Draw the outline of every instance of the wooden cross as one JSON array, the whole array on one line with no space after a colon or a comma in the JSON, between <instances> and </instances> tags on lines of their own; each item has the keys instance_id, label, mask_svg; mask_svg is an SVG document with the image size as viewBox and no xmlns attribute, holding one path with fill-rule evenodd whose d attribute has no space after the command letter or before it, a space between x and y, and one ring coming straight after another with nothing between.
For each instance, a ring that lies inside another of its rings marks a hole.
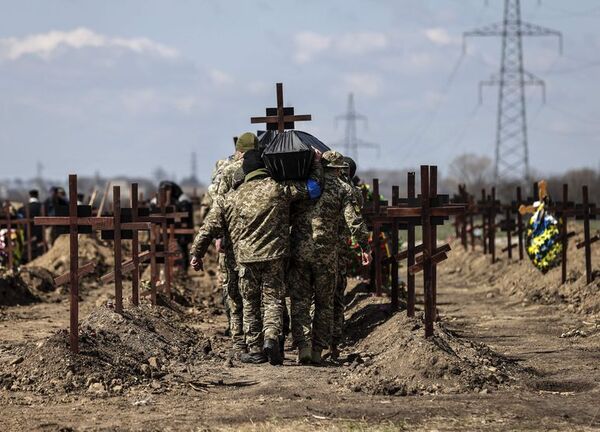
<instances>
[{"instance_id":1,"label":"wooden cross","mask_svg":"<svg viewBox=\"0 0 600 432\"><path fill-rule=\"evenodd\" d=\"M455 223L456 237L460 237L462 244L465 250L468 250L467 233L467 225L468 215L471 210L469 204L468 206L470 197L466 190L466 185L462 183L459 187L459 191L458 195L454 197L453 202L457 204L462 204L466 205L466 210L464 214L455 218Z\"/></svg>"},{"instance_id":2,"label":"wooden cross","mask_svg":"<svg viewBox=\"0 0 600 432\"><path fill-rule=\"evenodd\" d=\"M12 218L10 212L11 207L9 202L6 202L4 208L5 216L4 214L5 219L0 221L0 226L3 225L7 226L8 235L8 239L6 247L9 260L9 268L13 268L14 264L14 249L12 244L11 233L13 226L16 228L24 226L26 251L27 255L27 262L31 262L32 258L32 247L34 242L41 242L42 239L38 239L32 236L32 231L31 226L33 222L30 216L30 211L28 206L26 203L23 207L25 211L25 218Z\"/></svg>"},{"instance_id":3,"label":"wooden cross","mask_svg":"<svg viewBox=\"0 0 600 432\"><path fill-rule=\"evenodd\" d=\"M569 200L568 184L563 184L562 201L556 202L553 207L557 215L561 220L561 241L562 245L561 260L561 282L566 284L567 277L568 245L569 239L575 235L574 231L568 232L568 218L576 215L575 203L570 201Z\"/></svg>"},{"instance_id":4,"label":"wooden cross","mask_svg":"<svg viewBox=\"0 0 600 432\"><path fill-rule=\"evenodd\" d=\"M115 223L115 229L110 231L102 231L102 238L105 240L112 240L114 243L115 267L113 271L101 277L101 281L105 283L115 282L116 292L121 293L121 295L116 294L116 308L119 312L122 309L122 275L131 272L132 278L132 303L137 306L139 302L139 269L140 263L150 258L149 253L140 253L139 248L139 230L150 230L152 224L147 220L141 220L150 215L148 209L140 208L138 202L138 184L134 182L131 186L130 200L131 204L131 208L121 208L120 203L120 186L113 186L113 204ZM131 260L121 262L121 242L125 239L131 239L132 243L132 256ZM130 229L120 229L124 226L134 226Z\"/></svg>"},{"instance_id":5,"label":"wooden cross","mask_svg":"<svg viewBox=\"0 0 600 432\"><path fill-rule=\"evenodd\" d=\"M512 249L517 246L512 244L512 233L517 229L515 221L512 217L512 212L517 210L513 205L505 205L504 208L504 219L500 221L499 226L501 231L506 232L507 240L507 246L501 250L503 252L507 252L508 258L509 260L512 259Z\"/></svg>"},{"instance_id":6,"label":"wooden cross","mask_svg":"<svg viewBox=\"0 0 600 432\"><path fill-rule=\"evenodd\" d=\"M477 209L481 216L481 225L479 225L475 228L482 228L482 237L483 253L484 255L488 253L488 245L487 241L488 235L488 225L487 208L488 204L486 192L485 187L481 191L481 200L477 202Z\"/></svg>"},{"instance_id":7,"label":"wooden cross","mask_svg":"<svg viewBox=\"0 0 600 432\"><path fill-rule=\"evenodd\" d=\"M33 218L36 225L48 226L67 227L70 239L70 265L68 274L62 275L55 279L55 284L60 284L68 281L70 285L70 342L71 352L79 353L78 322L79 310L78 306L79 288L79 279L94 270L95 264L91 262L79 267L78 256L78 234L85 232L89 233L95 230L115 230L115 239L120 238L120 229L147 229L150 225L142 223L120 223L119 212L116 217L102 217L80 216L80 214L91 214L91 206L77 206L77 176L72 174L69 178L69 197L68 216L56 216L50 217L42 216ZM116 309L119 313L122 308L122 293L116 281L115 285ZM120 274L120 267L121 259L115 247L115 282ZM115 210L119 205L115 203ZM118 190L116 195L120 196Z\"/></svg>"},{"instance_id":8,"label":"wooden cross","mask_svg":"<svg viewBox=\"0 0 600 432\"><path fill-rule=\"evenodd\" d=\"M495 187L492 187L491 194L487 196L487 203L485 207L487 215L487 232L488 236L487 240L488 246L488 251L491 255L493 265L496 261L496 249L495 245L496 233L496 229L498 228L498 224L496 222L496 218L498 213L501 209L501 205L500 201L496 200L496 191Z\"/></svg>"},{"instance_id":9,"label":"wooden cross","mask_svg":"<svg viewBox=\"0 0 600 432\"><path fill-rule=\"evenodd\" d=\"M294 121L311 121L312 119L311 115L294 115L294 107L284 107L283 92L283 83L276 83L277 108L266 108L266 116L262 117L251 117L251 124L262 123L266 123L267 130L276 130L283 133L285 129L294 129L295 127Z\"/></svg>"},{"instance_id":10,"label":"wooden cross","mask_svg":"<svg viewBox=\"0 0 600 432\"><path fill-rule=\"evenodd\" d=\"M524 256L524 230L523 217L519 210L516 212L517 218L517 230L518 242L519 260L523 260ZM522 204L522 197L521 188L519 185L516 189L516 208L519 209Z\"/></svg>"},{"instance_id":11,"label":"wooden cross","mask_svg":"<svg viewBox=\"0 0 600 432\"><path fill-rule=\"evenodd\" d=\"M3 206L5 219L0 221L0 225L6 226L7 231L7 235L5 241L5 251L7 255L8 261L8 269L13 270L15 265L14 260L14 253L12 241L12 230L13 226L19 225L19 220L11 218L10 209L11 209L10 202L6 201Z\"/></svg>"},{"instance_id":12,"label":"wooden cross","mask_svg":"<svg viewBox=\"0 0 600 432\"><path fill-rule=\"evenodd\" d=\"M159 191L158 200L159 209L151 212L150 216L137 218L140 221L150 222L158 225L156 229L151 231L150 240L150 244L143 249L150 252L151 262L151 303L156 306L156 292L159 285L158 276L158 265L163 263L164 267L165 281L161 284L169 299L171 298L171 289L174 263L175 259L180 258L182 254L177 250L176 239L177 236L191 235L195 232L193 226L189 227L174 225L184 221L188 222L189 214L186 212L177 212L175 208L166 204L170 201L171 190L167 187L164 187Z\"/></svg>"},{"instance_id":13,"label":"wooden cross","mask_svg":"<svg viewBox=\"0 0 600 432\"><path fill-rule=\"evenodd\" d=\"M449 204L449 199L447 195L437 195L437 167L421 166L421 195L416 199L408 199L398 207L394 206L386 208L387 218L397 218L401 221L412 219L420 222L422 229L422 255L416 258L416 264L409 266L409 271L413 274L423 271L425 302L425 337L433 336L433 323L437 316L436 301L436 286L433 280L436 276L435 266L447 258L446 253L449 249L449 245L444 245L440 248L437 247L435 235L437 230L436 226L441 224L451 216L463 214L466 206L458 204ZM409 191L411 186L409 182Z\"/></svg>"},{"instance_id":14,"label":"wooden cross","mask_svg":"<svg viewBox=\"0 0 600 432\"><path fill-rule=\"evenodd\" d=\"M475 250L474 222L474 218L477 213L477 207L475 204L473 196L467 192L466 184L460 184L458 194L455 194L452 200L452 204L461 204L465 206L465 210L464 214L456 217L455 220L455 233L456 237L461 239L461 242L466 251L468 250L469 240L473 251Z\"/></svg>"},{"instance_id":15,"label":"wooden cross","mask_svg":"<svg viewBox=\"0 0 600 432\"><path fill-rule=\"evenodd\" d=\"M392 233L392 295L391 304L393 310L397 305L398 288L395 284L394 270L397 276L397 265L400 260L407 259L407 315L414 316L416 299L414 281L415 274L424 271L426 322L426 337L433 335L433 321L437 318L436 301L435 272L434 267L445 259L450 248L448 244L437 247L435 238L436 226L444 223L449 217L464 214L466 206L462 204L449 204L448 195L437 195L437 167L422 166L421 170L422 192L419 198L415 197L415 172L408 172L407 198L402 199L398 197L399 191L397 187L392 187L392 206L377 201L379 190L378 178L373 180L373 201L363 207L363 215L373 229L374 267L375 290L380 293L381 273L381 266L384 262L377 251L379 250L378 233L383 225L391 225ZM407 249L401 252L398 251L398 243L394 236L400 229L408 231ZM423 232L423 243L415 247L415 225L421 225Z\"/></svg>"},{"instance_id":16,"label":"wooden cross","mask_svg":"<svg viewBox=\"0 0 600 432\"><path fill-rule=\"evenodd\" d=\"M595 221L598 210L594 204L589 202L588 186L584 185L582 188L582 204L576 207L578 211L577 219L584 221L584 240L577 244L578 249L584 248L586 267L586 279L588 285L593 281L591 254L591 244L599 240L600 240L600 236L598 235L591 237L590 230L590 220L594 219Z\"/></svg>"}]
</instances>

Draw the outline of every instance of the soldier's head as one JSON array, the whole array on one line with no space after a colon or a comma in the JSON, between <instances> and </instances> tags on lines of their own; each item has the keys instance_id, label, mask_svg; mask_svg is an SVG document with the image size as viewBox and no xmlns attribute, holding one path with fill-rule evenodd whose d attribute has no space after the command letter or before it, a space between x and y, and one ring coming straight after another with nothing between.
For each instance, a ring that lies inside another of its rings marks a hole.
<instances>
[{"instance_id":1,"label":"soldier's head","mask_svg":"<svg viewBox=\"0 0 600 432\"><path fill-rule=\"evenodd\" d=\"M235 145L236 151L242 154L247 152L247 151L256 149L258 146L258 139L256 135L250 132L246 132L237 138Z\"/></svg>"},{"instance_id":2,"label":"soldier's head","mask_svg":"<svg viewBox=\"0 0 600 432\"><path fill-rule=\"evenodd\" d=\"M28 192L30 198L39 198L39 191L35 189L33 189Z\"/></svg>"},{"instance_id":3,"label":"soldier's head","mask_svg":"<svg viewBox=\"0 0 600 432\"><path fill-rule=\"evenodd\" d=\"M348 163L345 161L343 156L339 152L330 150L325 152L322 156L323 166L328 172L333 173L339 176L343 173L343 171L348 169L349 167Z\"/></svg>"},{"instance_id":4,"label":"soldier's head","mask_svg":"<svg viewBox=\"0 0 600 432\"><path fill-rule=\"evenodd\" d=\"M244 176L252 172L260 169L265 168L265 164L263 160L259 151L255 149L245 151L243 159L242 166Z\"/></svg>"},{"instance_id":5,"label":"soldier's head","mask_svg":"<svg viewBox=\"0 0 600 432\"><path fill-rule=\"evenodd\" d=\"M357 166L355 162L352 158L346 156L345 155L344 160L348 165L348 169L347 174L348 172L348 178L351 179L355 176L357 168Z\"/></svg>"}]
</instances>

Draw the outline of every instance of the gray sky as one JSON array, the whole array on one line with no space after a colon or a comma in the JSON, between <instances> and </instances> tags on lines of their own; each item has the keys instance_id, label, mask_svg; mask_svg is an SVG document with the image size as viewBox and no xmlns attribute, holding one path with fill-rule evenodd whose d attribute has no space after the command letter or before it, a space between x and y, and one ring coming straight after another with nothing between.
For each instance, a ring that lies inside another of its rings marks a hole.
<instances>
[{"instance_id":1,"label":"gray sky","mask_svg":"<svg viewBox=\"0 0 600 432\"><path fill-rule=\"evenodd\" d=\"M72 172L87 176L97 171L104 175L149 175L158 165L180 177L189 175L191 151L198 152L200 177L207 182L215 160L232 153L232 136L253 128L248 117L264 114L264 107L274 105L274 82L284 81L286 104L295 105L297 114L312 113L314 122L296 125L333 145L343 137L343 124L335 129L333 118L344 111L348 92L354 91L358 110L370 117L368 128L359 127L359 137L380 144L382 151L363 150L359 158L361 167L403 168L424 163L438 164L443 172L450 159L466 151L493 156L496 117L497 89L486 90L483 105L478 105L477 83L499 69L500 39L471 39L466 56L461 58L461 32L501 19L503 1L463 0L319 0L241 1L67 0L1 1L0 35L0 177L33 177L37 160L43 161L46 177L61 178ZM600 1L523 0L523 19L564 32L564 55L559 56L554 38L525 41L525 67L547 81L547 102L544 106L538 89L527 91L531 164L538 172L558 172L568 168L600 166L600 126L596 120L600 105L600 56Z\"/></svg>"}]
</instances>

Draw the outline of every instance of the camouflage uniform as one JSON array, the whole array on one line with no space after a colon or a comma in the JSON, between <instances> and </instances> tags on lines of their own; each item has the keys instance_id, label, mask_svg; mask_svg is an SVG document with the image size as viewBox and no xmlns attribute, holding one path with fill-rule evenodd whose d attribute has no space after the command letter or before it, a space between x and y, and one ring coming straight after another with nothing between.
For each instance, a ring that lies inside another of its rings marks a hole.
<instances>
[{"instance_id":1,"label":"camouflage uniform","mask_svg":"<svg viewBox=\"0 0 600 432\"><path fill-rule=\"evenodd\" d=\"M235 155L231 155L226 159L218 160L215 165L214 169L211 176L211 183L208 187L207 190L210 197L213 201L215 200L221 179L223 170L224 167L233 161Z\"/></svg>"},{"instance_id":2,"label":"camouflage uniform","mask_svg":"<svg viewBox=\"0 0 600 432\"><path fill-rule=\"evenodd\" d=\"M222 300L228 321L228 329L234 340L234 346L236 342L235 330L232 328L231 317L231 306L228 297L228 288L231 283L237 283L237 275L233 275L235 267L235 261L233 258L233 268L231 264L232 259L228 259L224 246L218 254L218 276L221 283L222 291ZM226 159L220 160L216 162L215 168L212 174L212 181L208 188L208 194L211 199L211 208L219 195L219 191L223 178L224 169L236 160L236 153Z\"/></svg>"},{"instance_id":3,"label":"camouflage uniform","mask_svg":"<svg viewBox=\"0 0 600 432\"><path fill-rule=\"evenodd\" d=\"M243 300L243 319L246 342L250 352L262 352L263 338L277 340L282 331L283 297L284 292L283 267L284 260L289 254L289 207L292 202L309 198L310 194L306 182L278 182L269 177L266 170L258 170L247 175L244 183L225 197L218 197L217 201L196 237L192 246L192 253L197 257L202 257L213 238L223 235L232 242L236 261L238 265L239 287ZM265 315L261 318L261 300Z\"/></svg>"},{"instance_id":4,"label":"camouflage uniform","mask_svg":"<svg viewBox=\"0 0 600 432\"><path fill-rule=\"evenodd\" d=\"M313 351L320 351L330 345L333 321L333 296L336 285L340 224L340 215L344 216L344 221L365 252L369 250L367 228L362 219L359 208L351 188L339 178L335 172L326 170L323 182L323 192L318 201L301 203L293 208L292 219L291 246L291 265L288 277L288 289L291 299L292 334L295 346L301 350L312 344ZM313 299L315 308L311 324L310 310ZM340 156L338 152L325 152L323 159L333 153Z\"/></svg>"},{"instance_id":5,"label":"camouflage uniform","mask_svg":"<svg viewBox=\"0 0 600 432\"><path fill-rule=\"evenodd\" d=\"M239 289L237 268L232 244L230 240L226 238L222 238L221 243L222 252L219 253L219 268L221 275L223 294L223 300L228 317L229 323L229 328L233 343L234 348L242 350L246 349L243 326L243 303ZM224 197L233 189L233 176L237 169L241 167L242 157L238 154L228 163L222 167L220 178L217 191L217 196Z\"/></svg>"},{"instance_id":6,"label":"camouflage uniform","mask_svg":"<svg viewBox=\"0 0 600 432\"><path fill-rule=\"evenodd\" d=\"M333 318L332 341L332 345L338 345L342 340L344 320L345 300L344 300L347 283L347 273L348 265L354 257L354 252L348 243L351 238L352 234L347 226L343 217L341 217L341 231L339 237L338 273L334 295L333 306ZM357 187L349 180L344 178L343 180L352 188L358 207L362 209L363 205L363 198L361 189Z\"/></svg>"}]
</instances>

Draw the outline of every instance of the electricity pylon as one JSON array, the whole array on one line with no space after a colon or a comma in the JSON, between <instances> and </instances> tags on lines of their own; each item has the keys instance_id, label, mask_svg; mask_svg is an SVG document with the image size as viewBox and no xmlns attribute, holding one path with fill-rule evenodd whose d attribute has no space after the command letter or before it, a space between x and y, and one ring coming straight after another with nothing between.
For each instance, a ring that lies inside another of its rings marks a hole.
<instances>
[{"instance_id":1,"label":"electricity pylon","mask_svg":"<svg viewBox=\"0 0 600 432\"><path fill-rule=\"evenodd\" d=\"M489 80L480 82L479 90L481 103L482 86L499 85L494 173L495 181L521 179L529 180L529 154L527 132L525 87L531 85L541 86L545 100L545 82L523 67L523 55L522 36L558 36L560 50L562 54L562 34L558 31L521 21L520 0L505 0L503 22L492 24L463 34L464 38L475 36L502 36L501 62L499 73L493 75Z\"/></svg>"},{"instance_id":2,"label":"electricity pylon","mask_svg":"<svg viewBox=\"0 0 600 432\"><path fill-rule=\"evenodd\" d=\"M377 144L366 142L358 138L356 128L357 121L363 121L366 128L368 125L368 120L366 116L356 112L354 102L354 97L353 93L349 93L348 99L347 110L345 114L336 116L335 121L337 127L338 121L342 120L346 122L345 129L345 136L342 146L344 149L344 155L349 156L358 164L358 151L359 147L368 148L375 148L379 151L379 145Z\"/></svg>"}]
</instances>

